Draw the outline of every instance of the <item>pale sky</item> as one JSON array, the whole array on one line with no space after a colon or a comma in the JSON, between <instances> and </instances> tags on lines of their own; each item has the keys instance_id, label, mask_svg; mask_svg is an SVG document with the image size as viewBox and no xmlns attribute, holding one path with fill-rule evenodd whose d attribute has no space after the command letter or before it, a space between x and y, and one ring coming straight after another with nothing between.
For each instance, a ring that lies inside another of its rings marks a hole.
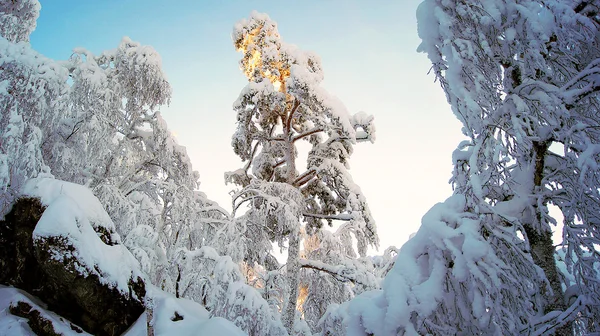
<instances>
[{"instance_id":1,"label":"pale sky","mask_svg":"<svg viewBox=\"0 0 600 336\"><path fill-rule=\"evenodd\" d=\"M53 59L68 59L74 47L83 47L96 53L117 47L123 36L155 48L162 57L164 70L173 88L171 105L160 110L180 144L186 147L195 169L200 172L201 190L226 209L231 209L228 192L233 186L225 186L223 172L241 167L241 161L234 155L230 143L235 127L235 114L231 106L247 81L237 65L241 55L234 50L230 35L234 24L254 10L266 13L277 22L283 40L321 55L325 76L324 87L343 102L351 113L364 111L375 116L377 139L375 144L362 143L356 146L351 162L351 174L365 195L377 224L381 243L380 253L389 245L400 247L419 226L421 218L430 207L451 195L451 153L463 138L458 120L453 115L440 87L428 73L430 65L426 55L415 52L420 41L417 35L415 13L419 1L340 1L318 0L296 1L192 1L107 0L103 1L41 0L42 9L36 30L31 37L32 48Z\"/></svg>"}]
</instances>

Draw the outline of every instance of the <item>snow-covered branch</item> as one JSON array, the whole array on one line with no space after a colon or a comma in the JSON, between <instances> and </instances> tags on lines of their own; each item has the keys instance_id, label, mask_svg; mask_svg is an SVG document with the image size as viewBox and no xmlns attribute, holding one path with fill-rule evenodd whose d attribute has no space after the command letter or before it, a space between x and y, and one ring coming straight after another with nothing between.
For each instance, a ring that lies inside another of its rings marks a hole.
<instances>
[{"instance_id":1,"label":"snow-covered branch","mask_svg":"<svg viewBox=\"0 0 600 336\"><path fill-rule=\"evenodd\" d=\"M292 138L292 142L295 142L299 140L314 134L319 133L324 131L325 130L321 127L316 127L297 135Z\"/></svg>"},{"instance_id":2,"label":"snow-covered branch","mask_svg":"<svg viewBox=\"0 0 600 336\"><path fill-rule=\"evenodd\" d=\"M359 277L355 268L351 268L344 265L339 265L335 266L331 265L318 261L314 260L301 259L299 260L301 268L307 268L314 269L320 271L325 272L331 275L339 281L345 282L350 281L356 284L364 285L367 288L372 288L373 284L366 283L361 279Z\"/></svg>"},{"instance_id":3,"label":"snow-covered branch","mask_svg":"<svg viewBox=\"0 0 600 336\"><path fill-rule=\"evenodd\" d=\"M302 215L306 217L318 218L319 219L334 220L349 221L353 220L353 216L350 214L346 214L344 213L336 215L323 215L319 214L303 213Z\"/></svg>"}]
</instances>

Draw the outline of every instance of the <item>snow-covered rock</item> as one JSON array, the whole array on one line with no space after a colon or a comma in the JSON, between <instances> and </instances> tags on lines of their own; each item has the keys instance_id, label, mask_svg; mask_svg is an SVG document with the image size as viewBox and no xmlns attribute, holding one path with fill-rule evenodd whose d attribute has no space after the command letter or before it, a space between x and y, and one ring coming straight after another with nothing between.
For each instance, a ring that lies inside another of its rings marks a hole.
<instances>
[{"instance_id":1,"label":"snow-covered rock","mask_svg":"<svg viewBox=\"0 0 600 336\"><path fill-rule=\"evenodd\" d=\"M86 187L49 178L35 178L24 183L20 198L0 224L0 264L4 269L0 278L1 283L21 288L37 296L48 305L51 310L77 324L90 333L100 335L119 335L132 324L144 312L145 282L136 260L124 246L119 244L120 239L114 229L114 225L98 201Z\"/></svg>"},{"instance_id":2,"label":"snow-covered rock","mask_svg":"<svg viewBox=\"0 0 600 336\"><path fill-rule=\"evenodd\" d=\"M40 328L64 335L81 335L82 329L94 335L146 335L147 324L144 304L145 300L152 299L155 335L244 335L233 323L221 318L209 318L209 314L201 305L185 299L179 299L154 287L147 287L138 262L121 242L114 225L97 198L84 186L49 178L35 178L26 182L22 188L21 197L0 224L0 265L4 271L0 276L0 283L16 286L40 298L35 300L22 290L8 287L0 287L0 335L29 335L41 333Z\"/></svg>"},{"instance_id":3,"label":"snow-covered rock","mask_svg":"<svg viewBox=\"0 0 600 336\"><path fill-rule=\"evenodd\" d=\"M124 245L120 245L120 238L116 232L114 224L99 201L87 187L50 178L36 178L28 181L24 186L22 192L23 196L41 199L42 205L47 207L32 233L35 245L50 243L53 249L48 251L49 257L56 261L64 261L65 257L75 259L73 266L80 275L87 276L97 276L102 283L126 295L133 295L134 299L142 300L135 292L131 293L130 281L142 280L143 276L137 261Z\"/></svg>"},{"instance_id":4,"label":"snow-covered rock","mask_svg":"<svg viewBox=\"0 0 600 336\"><path fill-rule=\"evenodd\" d=\"M19 289L0 285L0 335L23 336L30 336L43 333L47 334L51 331L64 336L83 336L90 335L74 324L53 312L48 310L46 305L38 299ZM187 336L196 335L216 335L241 336L246 334L230 322L222 318L209 318L209 313L199 304L186 299L177 298L155 287L150 287L148 296L153 298L154 306L154 316L153 323L156 336L169 335ZM147 314L142 314L138 319L122 336L147 336ZM19 307L24 308L30 312L25 318L14 314L26 315L19 312Z\"/></svg>"},{"instance_id":5,"label":"snow-covered rock","mask_svg":"<svg viewBox=\"0 0 600 336\"><path fill-rule=\"evenodd\" d=\"M23 291L12 287L8 287L0 285L0 335L25 336L29 335L42 334L48 335L52 332L66 336L75 335L82 336L89 335L78 326L52 312L48 311L46 305Z\"/></svg>"}]
</instances>

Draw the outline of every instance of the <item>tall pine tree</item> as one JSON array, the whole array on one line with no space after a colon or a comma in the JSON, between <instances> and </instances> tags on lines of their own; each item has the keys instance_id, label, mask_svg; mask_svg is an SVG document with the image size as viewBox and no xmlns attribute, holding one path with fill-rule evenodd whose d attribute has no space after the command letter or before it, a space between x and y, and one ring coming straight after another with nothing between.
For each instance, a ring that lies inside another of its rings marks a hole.
<instances>
[{"instance_id":1,"label":"tall pine tree","mask_svg":"<svg viewBox=\"0 0 600 336\"><path fill-rule=\"evenodd\" d=\"M244 216L246 226L256 228L248 231L247 243L265 248L256 257L267 255L271 246L268 242L288 243L286 271L289 290L283 312L284 325L292 332L296 313L300 268L311 263L299 260L302 227L309 233L314 233L327 223L341 222L339 230L355 238L359 255L364 255L368 245L377 246L378 242L375 225L364 196L349 174L348 163L353 147L357 142L374 140L373 118L363 113L350 115L343 104L319 86L324 77L320 61L316 55L302 51L282 41L275 23L267 15L253 12L249 19L240 21L234 28L233 37L235 48L244 55L240 64L249 81L234 105L237 116L237 128L232 140L234 151L245 163L243 168L227 174L227 180L241 187L234 196L234 209L238 210L242 204L248 203L250 208ZM306 171L299 172L299 150L307 148ZM302 141L306 146L298 146ZM251 262L263 260L246 260Z\"/></svg>"}]
</instances>

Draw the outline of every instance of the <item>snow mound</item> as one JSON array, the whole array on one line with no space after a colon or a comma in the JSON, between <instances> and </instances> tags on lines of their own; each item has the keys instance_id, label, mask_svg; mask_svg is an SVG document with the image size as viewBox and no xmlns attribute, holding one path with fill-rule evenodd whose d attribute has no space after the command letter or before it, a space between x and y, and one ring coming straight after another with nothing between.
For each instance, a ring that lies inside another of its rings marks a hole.
<instances>
[{"instance_id":1,"label":"snow mound","mask_svg":"<svg viewBox=\"0 0 600 336\"><path fill-rule=\"evenodd\" d=\"M154 305L153 323L155 330L155 335L176 335L180 336L195 335L224 335L233 336L246 334L238 328L231 322L219 317L209 318L209 313L204 307L197 303L188 299L178 298L159 289L153 286L147 286L148 296L152 296ZM130 329L123 334L123 336L147 336L147 314L142 314Z\"/></svg>"},{"instance_id":2,"label":"snow mound","mask_svg":"<svg viewBox=\"0 0 600 336\"><path fill-rule=\"evenodd\" d=\"M48 206L59 197L66 196L74 200L78 207L85 210L85 216L95 230L96 231L106 231L112 234L112 240L116 243L120 243L120 238L116 232L115 226L111 219L100 202L87 187L80 185L50 178L33 178L26 182L21 191L22 195L26 196L39 198L44 206Z\"/></svg>"}]
</instances>

